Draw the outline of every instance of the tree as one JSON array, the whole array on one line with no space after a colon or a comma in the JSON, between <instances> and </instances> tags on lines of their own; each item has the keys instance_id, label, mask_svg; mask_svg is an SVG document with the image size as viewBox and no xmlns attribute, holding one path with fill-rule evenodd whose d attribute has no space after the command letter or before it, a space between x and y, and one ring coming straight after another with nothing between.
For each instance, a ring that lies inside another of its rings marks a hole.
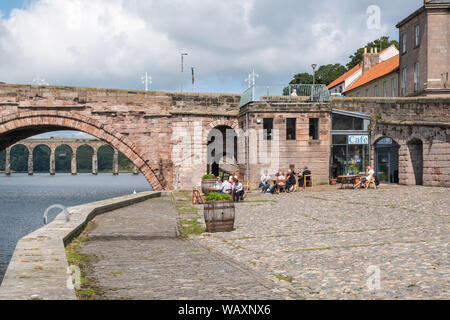
<instances>
[{"instance_id":1,"label":"tree","mask_svg":"<svg viewBox=\"0 0 450 320\"><path fill-rule=\"evenodd\" d=\"M319 67L319 68L316 73L316 83L319 84L323 84L327 85L331 83L345 73L346 73L347 69L342 65L338 63L336 64L330 64Z\"/></svg>"},{"instance_id":2,"label":"tree","mask_svg":"<svg viewBox=\"0 0 450 320\"><path fill-rule=\"evenodd\" d=\"M313 77L311 74L307 73L301 73L295 75L293 80L289 83L292 84L308 84L313 82Z\"/></svg>"},{"instance_id":3,"label":"tree","mask_svg":"<svg viewBox=\"0 0 450 320\"><path fill-rule=\"evenodd\" d=\"M380 51L381 51L387 48L393 44L395 45L398 50L399 46L399 45L398 41L394 40L389 41L389 36L384 36L380 38L368 43L365 47L359 48L354 54L349 57L350 61L347 65L348 70L352 69L354 67L363 61L364 49L364 48L368 48L369 52L371 48L376 48Z\"/></svg>"},{"instance_id":4,"label":"tree","mask_svg":"<svg viewBox=\"0 0 450 320\"><path fill-rule=\"evenodd\" d=\"M331 64L320 66L318 70L315 73L315 84L323 84L327 85L335 80L342 75L347 71L346 67L338 63L336 64ZM313 84L313 75L306 73L301 73L294 76L294 79L289 84Z\"/></svg>"}]
</instances>

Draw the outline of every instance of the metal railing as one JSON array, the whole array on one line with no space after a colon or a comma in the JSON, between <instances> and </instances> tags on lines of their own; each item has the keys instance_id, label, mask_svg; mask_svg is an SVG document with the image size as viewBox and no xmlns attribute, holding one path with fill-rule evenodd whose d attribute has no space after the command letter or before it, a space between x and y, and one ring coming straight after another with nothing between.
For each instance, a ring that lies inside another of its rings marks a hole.
<instances>
[{"instance_id":1,"label":"metal railing","mask_svg":"<svg viewBox=\"0 0 450 320\"><path fill-rule=\"evenodd\" d=\"M322 84L318 84L314 85L310 84L293 84L291 85L259 85L253 86L248 89L242 94L240 102L240 108L251 102L267 101L278 102L330 102L330 95L326 86Z\"/></svg>"}]
</instances>

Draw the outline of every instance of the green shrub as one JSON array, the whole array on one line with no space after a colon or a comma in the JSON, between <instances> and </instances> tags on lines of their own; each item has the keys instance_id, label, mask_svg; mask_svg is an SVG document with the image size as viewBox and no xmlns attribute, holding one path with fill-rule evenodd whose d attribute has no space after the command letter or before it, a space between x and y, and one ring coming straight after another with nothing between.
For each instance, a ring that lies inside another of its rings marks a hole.
<instances>
[{"instance_id":1,"label":"green shrub","mask_svg":"<svg viewBox=\"0 0 450 320\"><path fill-rule=\"evenodd\" d=\"M231 201L232 199L231 195L230 194L218 193L209 193L207 197L206 196L206 200L207 202L224 201Z\"/></svg>"},{"instance_id":2,"label":"green shrub","mask_svg":"<svg viewBox=\"0 0 450 320\"><path fill-rule=\"evenodd\" d=\"M211 179L215 179L216 177L212 174L208 174L204 175L202 179L207 180Z\"/></svg>"}]
</instances>

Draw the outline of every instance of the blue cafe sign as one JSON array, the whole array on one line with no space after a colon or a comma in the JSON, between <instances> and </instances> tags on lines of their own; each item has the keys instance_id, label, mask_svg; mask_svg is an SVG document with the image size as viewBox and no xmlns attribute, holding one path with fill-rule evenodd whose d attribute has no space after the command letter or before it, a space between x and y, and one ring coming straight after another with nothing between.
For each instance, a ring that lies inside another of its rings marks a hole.
<instances>
[{"instance_id":1,"label":"blue cafe sign","mask_svg":"<svg viewBox=\"0 0 450 320\"><path fill-rule=\"evenodd\" d=\"M351 145L368 145L369 143L369 137L366 135L349 135L348 138L348 144Z\"/></svg>"}]
</instances>

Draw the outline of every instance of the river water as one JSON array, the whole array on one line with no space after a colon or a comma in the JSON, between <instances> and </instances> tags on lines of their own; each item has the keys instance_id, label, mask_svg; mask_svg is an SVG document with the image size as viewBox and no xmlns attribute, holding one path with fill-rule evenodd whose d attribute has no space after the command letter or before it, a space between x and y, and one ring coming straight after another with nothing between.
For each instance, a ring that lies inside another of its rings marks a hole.
<instances>
[{"instance_id":1,"label":"river water","mask_svg":"<svg viewBox=\"0 0 450 320\"><path fill-rule=\"evenodd\" d=\"M1 282L18 240L33 231L43 226L43 214L48 207L55 204L59 204L69 207L82 204L130 194L135 190L139 192L152 190L150 186L142 175L122 174L115 176L111 174L100 174L96 176L89 174L80 174L76 175L57 173L54 177L47 174L36 174L32 177L25 174L14 174L10 177L0 174L0 284ZM54 209L49 214L49 223L58 214L58 210Z\"/></svg>"}]
</instances>

